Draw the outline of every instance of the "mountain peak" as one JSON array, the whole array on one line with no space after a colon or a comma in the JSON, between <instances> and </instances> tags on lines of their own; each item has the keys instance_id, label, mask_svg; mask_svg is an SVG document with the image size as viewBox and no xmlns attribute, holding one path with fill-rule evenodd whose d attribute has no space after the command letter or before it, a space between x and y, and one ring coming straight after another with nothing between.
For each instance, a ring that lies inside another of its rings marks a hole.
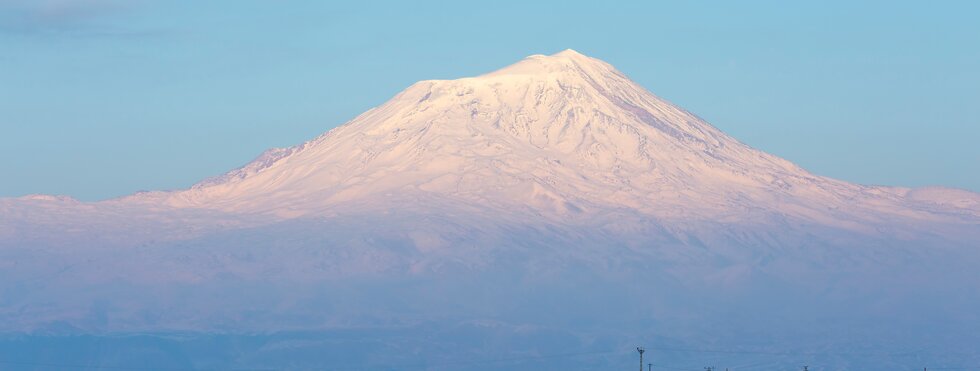
<instances>
[{"instance_id":1,"label":"mountain peak","mask_svg":"<svg viewBox=\"0 0 980 371\"><path fill-rule=\"evenodd\" d=\"M595 78L612 74L623 76L615 68L603 61L582 54L572 49L566 49L560 52L550 55L537 54L529 56L514 64L484 75L480 77L491 77L513 75L523 76L534 75L548 76L555 75L585 75Z\"/></svg>"},{"instance_id":2,"label":"mountain peak","mask_svg":"<svg viewBox=\"0 0 980 371\"><path fill-rule=\"evenodd\" d=\"M573 58L586 57L586 56L572 49L565 49L553 55L553 56L560 57L566 57Z\"/></svg>"},{"instance_id":3,"label":"mountain peak","mask_svg":"<svg viewBox=\"0 0 980 371\"><path fill-rule=\"evenodd\" d=\"M566 49L551 55L537 55L533 57L544 58L561 59L575 62L588 64L591 63L605 63L600 60L595 58L590 57L572 49Z\"/></svg>"}]
</instances>

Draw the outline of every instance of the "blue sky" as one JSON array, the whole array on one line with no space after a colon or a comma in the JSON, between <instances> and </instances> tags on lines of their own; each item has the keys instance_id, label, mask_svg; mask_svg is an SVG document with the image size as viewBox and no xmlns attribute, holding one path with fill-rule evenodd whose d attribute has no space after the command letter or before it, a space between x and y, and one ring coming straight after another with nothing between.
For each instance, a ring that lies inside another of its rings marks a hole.
<instances>
[{"instance_id":1,"label":"blue sky","mask_svg":"<svg viewBox=\"0 0 980 371\"><path fill-rule=\"evenodd\" d=\"M574 2L424 2L224 1L0 0L0 197L39 193L66 194L85 200L105 199L141 190L182 188L246 163L267 148L299 144L383 102L416 80L471 76L499 68L532 54L550 54L569 47L609 62L653 92L684 107L746 143L795 162L816 173L859 183L909 186L944 185L980 191L980 21L980 2L712 2L688 1Z\"/></svg>"}]
</instances>

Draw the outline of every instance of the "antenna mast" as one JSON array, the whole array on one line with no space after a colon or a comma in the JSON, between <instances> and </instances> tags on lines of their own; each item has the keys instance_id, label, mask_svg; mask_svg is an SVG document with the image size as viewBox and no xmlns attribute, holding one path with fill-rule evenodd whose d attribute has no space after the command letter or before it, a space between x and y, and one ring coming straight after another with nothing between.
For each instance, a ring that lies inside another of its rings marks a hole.
<instances>
[{"instance_id":1,"label":"antenna mast","mask_svg":"<svg viewBox=\"0 0 980 371\"><path fill-rule=\"evenodd\" d=\"M645 352L645 348L641 347L638 347L636 348L639 353L640 358L639 367L639 371L643 371L643 353Z\"/></svg>"}]
</instances>

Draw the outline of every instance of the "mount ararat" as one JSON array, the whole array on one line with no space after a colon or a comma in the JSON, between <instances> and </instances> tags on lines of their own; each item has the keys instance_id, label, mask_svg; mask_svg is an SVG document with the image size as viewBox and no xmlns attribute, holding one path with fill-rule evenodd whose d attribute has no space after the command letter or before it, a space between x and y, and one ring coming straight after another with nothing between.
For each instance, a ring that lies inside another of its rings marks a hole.
<instances>
[{"instance_id":1,"label":"mount ararat","mask_svg":"<svg viewBox=\"0 0 980 371\"><path fill-rule=\"evenodd\" d=\"M977 361L980 326L975 288L980 279L980 194L948 188L907 188L859 185L813 174L788 161L743 144L698 117L650 93L605 62L568 50L550 56L536 55L480 77L416 82L387 102L304 144L269 150L246 165L183 190L145 192L100 202L79 202L66 197L36 195L0 200L0 332L10 335L0 349L38 351L35 342L71 336L156 336L136 354L151 349L160 361L192 367L271 366L290 358L295 368L388 365L412 361L428 369L458 369L458 359L531 359L513 364L471 363L472 368L541 369L536 358L569 350L582 353L564 365L604 367L632 364L627 352L639 343L666 348L657 358L677 365L707 358L746 368L796 367L806 357L833 370ZM176 332L193 339L219 334L236 340L206 342L217 359L193 355L201 343L167 338ZM361 348L347 349L352 342L395 352L378 355ZM676 349L725 349L731 353L685 353Z\"/></svg>"}]
</instances>

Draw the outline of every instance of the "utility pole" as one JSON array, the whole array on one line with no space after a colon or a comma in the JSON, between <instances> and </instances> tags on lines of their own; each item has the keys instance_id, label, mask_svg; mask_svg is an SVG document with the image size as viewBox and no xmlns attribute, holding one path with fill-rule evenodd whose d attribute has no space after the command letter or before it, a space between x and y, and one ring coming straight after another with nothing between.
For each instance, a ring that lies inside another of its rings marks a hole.
<instances>
[{"instance_id":1,"label":"utility pole","mask_svg":"<svg viewBox=\"0 0 980 371\"><path fill-rule=\"evenodd\" d=\"M808 366L806 365L803 366L803 371L808 371Z\"/></svg>"},{"instance_id":2,"label":"utility pole","mask_svg":"<svg viewBox=\"0 0 980 371\"><path fill-rule=\"evenodd\" d=\"M714 367L712 366L708 366L703 368L707 371L714 371Z\"/></svg>"},{"instance_id":3,"label":"utility pole","mask_svg":"<svg viewBox=\"0 0 980 371\"><path fill-rule=\"evenodd\" d=\"M648 371L651 371L652 369L652 363L648 363Z\"/></svg>"},{"instance_id":4,"label":"utility pole","mask_svg":"<svg viewBox=\"0 0 980 371\"><path fill-rule=\"evenodd\" d=\"M641 347L638 347L636 348L639 353L640 358L639 367L639 371L643 371L642 367L643 365L643 353L645 352L645 348Z\"/></svg>"}]
</instances>

